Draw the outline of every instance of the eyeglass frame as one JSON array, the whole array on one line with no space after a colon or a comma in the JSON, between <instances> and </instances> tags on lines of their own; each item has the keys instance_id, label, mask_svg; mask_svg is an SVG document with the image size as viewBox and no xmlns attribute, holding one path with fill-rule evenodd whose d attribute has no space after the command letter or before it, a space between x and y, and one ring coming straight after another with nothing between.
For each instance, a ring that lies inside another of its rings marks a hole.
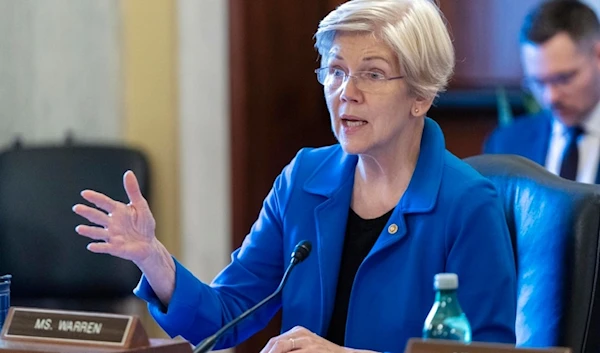
<instances>
[{"instance_id":1,"label":"eyeglass frame","mask_svg":"<svg viewBox=\"0 0 600 353\"><path fill-rule=\"evenodd\" d=\"M547 87L552 86L556 88L560 88L565 87L572 83L581 70L581 68L577 68L567 72L563 72L555 74L550 77L545 78L527 77L523 78L522 82L522 86L527 89L532 93L539 93L544 91Z\"/></svg>"},{"instance_id":2,"label":"eyeglass frame","mask_svg":"<svg viewBox=\"0 0 600 353\"><path fill-rule=\"evenodd\" d=\"M379 72L373 71L359 71L351 75L347 73L343 70L339 68L331 67L327 66L318 68L314 71L317 76L317 81L325 87L333 87L331 84L329 85L326 84L326 80L330 73L326 72L325 77L321 81L320 75L327 70L341 71L344 75L342 80L339 86L335 87L336 89L338 88L351 77L355 79L355 84L358 89L364 92L375 92L372 90L365 90L359 87L361 85L360 82L364 82L367 80L372 80L369 82L373 82L377 83L380 82L382 83L405 78L405 75L401 75L392 77L388 77L384 74ZM360 76L366 74L375 74L380 75L384 78L379 79L367 78Z\"/></svg>"}]
</instances>

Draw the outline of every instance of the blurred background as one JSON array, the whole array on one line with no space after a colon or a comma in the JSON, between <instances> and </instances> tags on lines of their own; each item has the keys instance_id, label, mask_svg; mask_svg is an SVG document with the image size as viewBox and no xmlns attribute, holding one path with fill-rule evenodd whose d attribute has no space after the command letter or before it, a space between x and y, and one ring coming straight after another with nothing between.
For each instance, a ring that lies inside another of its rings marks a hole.
<instances>
[{"instance_id":1,"label":"blurred background","mask_svg":"<svg viewBox=\"0 0 600 353\"><path fill-rule=\"evenodd\" d=\"M301 147L334 144L322 91L312 72L319 64L312 37L321 18L343 1L331 0L0 0L0 148L7 150L15 147L58 145L66 143L127 146L141 150L150 161L151 205L157 220L157 235L170 251L204 281L209 281L228 263L230 252L242 242L277 174ZM535 108L535 103L521 90L521 73L517 33L527 9L544 0L438 0L453 35L457 58L456 73L447 92L440 96L429 114L444 130L448 149L461 158L479 154L486 135L499 123L507 122L513 116ZM273 327L237 349L241 352L256 352L275 331ZM146 324L153 336L164 335L146 316ZM600 0L588 0L593 7L600 10Z\"/></svg>"}]
</instances>

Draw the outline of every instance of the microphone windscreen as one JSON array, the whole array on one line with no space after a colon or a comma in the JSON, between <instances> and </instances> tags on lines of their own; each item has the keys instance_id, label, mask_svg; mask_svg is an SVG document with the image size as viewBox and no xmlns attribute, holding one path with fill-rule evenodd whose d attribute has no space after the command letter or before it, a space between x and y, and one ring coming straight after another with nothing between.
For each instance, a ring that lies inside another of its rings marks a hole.
<instances>
[{"instance_id":1,"label":"microphone windscreen","mask_svg":"<svg viewBox=\"0 0 600 353\"><path fill-rule=\"evenodd\" d=\"M292 254L292 258L296 260L298 263L301 262L307 258L311 252L312 246L310 242L306 240L302 240L296 245Z\"/></svg>"}]
</instances>

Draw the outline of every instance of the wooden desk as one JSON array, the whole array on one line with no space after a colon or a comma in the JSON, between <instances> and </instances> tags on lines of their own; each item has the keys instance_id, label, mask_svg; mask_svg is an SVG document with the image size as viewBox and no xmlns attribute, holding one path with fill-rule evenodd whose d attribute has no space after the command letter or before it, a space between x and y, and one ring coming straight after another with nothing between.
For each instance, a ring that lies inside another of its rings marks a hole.
<instances>
[{"instance_id":1,"label":"wooden desk","mask_svg":"<svg viewBox=\"0 0 600 353\"><path fill-rule=\"evenodd\" d=\"M135 352L146 353L192 353L191 345L185 341L179 341L168 339L150 339L150 346L134 348L117 348L97 347L74 345L62 345L43 343L32 343L0 340L0 352L5 353L96 353L131 353Z\"/></svg>"}]
</instances>

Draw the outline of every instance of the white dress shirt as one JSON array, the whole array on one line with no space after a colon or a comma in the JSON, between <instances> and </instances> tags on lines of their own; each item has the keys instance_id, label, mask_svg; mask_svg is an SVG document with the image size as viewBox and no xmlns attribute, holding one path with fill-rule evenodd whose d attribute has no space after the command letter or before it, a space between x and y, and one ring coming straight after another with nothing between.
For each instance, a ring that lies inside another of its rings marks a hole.
<instances>
[{"instance_id":1,"label":"white dress shirt","mask_svg":"<svg viewBox=\"0 0 600 353\"><path fill-rule=\"evenodd\" d=\"M587 117L581 125L585 132L578 138L578 149L579 155L576 181L584 183L594 184L596 179L600 160L600 103L598 103L588 118ZM547 170L559 176L563 155L568 139L568 132L566 127L555 118L553 121L550 143L545 165Z\"/></svg>"}]
</instances>

